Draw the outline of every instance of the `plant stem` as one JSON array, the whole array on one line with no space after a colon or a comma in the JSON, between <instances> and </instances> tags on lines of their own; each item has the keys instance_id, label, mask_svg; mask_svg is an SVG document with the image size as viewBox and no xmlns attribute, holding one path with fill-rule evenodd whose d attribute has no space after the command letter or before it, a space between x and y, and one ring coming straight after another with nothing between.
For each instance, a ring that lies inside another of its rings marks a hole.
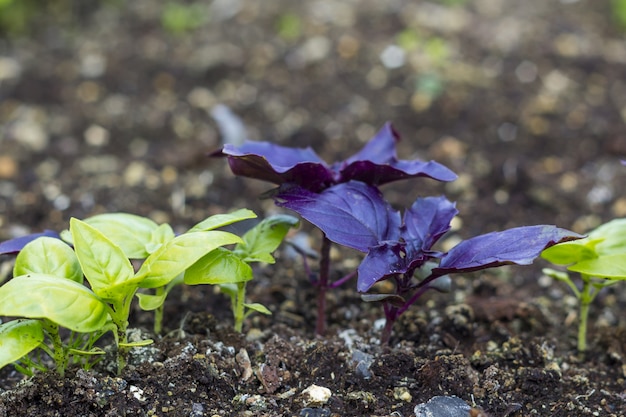
<instances>
[{"instance_id":1,"label":"plant stem","mask_svg":"<svg viewBox=\"0 0 626 417\"><path fill-rule=\"evenodd\" d=\"M382 347L389 344L394 324L399 315L399 309L389 303L385 302L383 306L385 316L386 320L381 334L380 343Z\"/></svg>"},{"instance_id":2,"label":"plant stem","mask_svg":"<svg viewBox=\"0 0 626 417\"><path fill-rule=\"evenodd\" d=\"M577 346L580 360L584 360L587 348L587 344L586 339L589 310L590 305L602 288L614 284L616 281L605 283L594 282L590 276L581 273L583 280L583 287L579 294L579 324Z\"/></svg>"},{"instance_id":3,"label":"plant stem","mask_svg":"<svg viewBox=\"0 0 626 417\"><path fill-rule=\"evenodd\" d=\"M157 335L161 334L162 330L162 326L164 307L164 302L160 306L155 309L154 314L154 319L153 330L156 336ZM164 294L165 290L165 286L162 286L155 289L155 295L160 296Z\"/></svg>"},{"instance_id":4,"label":"plant stem","mask_svg":"<svg viewBox=\"0 0 626 417\"><path fill-rule=\"evenodd\" d=\"M55 323L44 318L43 323L46 332L50 338L52 342L53 348L53 358L56 365L56 370L59 376L63 377L68 363L68 354L59 334L59 326Z\"/></svg>"},{"instance_id":5,"label":"plant stem","mask_svg":"<svg viewBox=\"0 0 626 417\"><path fill-rule=\"evenodd\" d=\"M580 303L579 314L580 314L579 321L578 336L577 347L579 355L581 360L584 359L587 347L586 341L587 325L589 309L590 301L587 297L583 296L588 292L589 283L585 283L583 287L583 295L580 299Z\"/></svg>"},{"instance_id":6,"label":"plant stem","mask_svg":"<svg viewBox=\"0 0 626 417\"><path fill-rule=\"evenodd\" d=\"M243 324L245 309L244 302L245 304L245 296L246 282L238 282L237 285L237 291L236 300L234 304L234 327L235 331L241 333L243 328Z\"/></svg>"},{"instance_id":7,"label":"plant stem","mask_svg":"<svg viewBox=\"0 0 626 417\"><path fill-rule=\"evenodd\" d=\"M323 237L321 250L319 279L317 283L317 311L316 334L321 335L325 334L326 322L326 293L329 286L330 264L330 251L332 242L324 234Z\"/></svg>"},{"instance_id":8,"label":"plant stem","mask_svg":"<svg viewBox=\"0 0 626 417\"><path fill-rule=\"evenodd\" d=\"M135 291L132 291L132 293L127 295L124 299L112 303L109 312L111 318L116 328L115 332L116 334L116 339L118 350L118 375L126 365L128 355L130 348L126 345L128 344L127 337L128 318L130 314L130 307Z\"/></svg>"},{"instance_id":9,"label":"plant stem","mask_svg":"<svg viewBox=\"0 0 626 417\"><path fill-rule=\"evenodd\" d=\"M329 286L327 287L332 289L337 288L357 275L358 271L354 270L341 278L335 281L328 285Z\"/></svg>"}]
</instances>

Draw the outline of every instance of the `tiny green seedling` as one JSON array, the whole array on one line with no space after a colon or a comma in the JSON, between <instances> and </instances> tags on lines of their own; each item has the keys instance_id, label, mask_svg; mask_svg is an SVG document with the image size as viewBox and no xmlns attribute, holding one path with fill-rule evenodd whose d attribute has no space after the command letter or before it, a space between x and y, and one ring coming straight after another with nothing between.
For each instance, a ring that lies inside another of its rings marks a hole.
<instances>
[{"instance_id":1,"label":"tiny green seedling","mask_svg":"<svg viewBox=\"0 0 626 417\"><path fill-rule=\"evenodd\" d=\"M244 319L254 312L265 314L272 314L265 306L257 303L246 303L246 285L253 277L253 271L248 263L255 262L274 263L275 259L271 254L276 250L289 230L298 224L298 219L288 215L277 215L266 218L243 235L242 242L238 243L232 251L222 248L208 254L185 271L184 282L189 285L206 284L218 285L223 293L229 295L234 318L234 329L241 333Z\"/></svg>"},{"instance_id":2,"label":"tiny green seedling","mask_svg":"<svg viewBox=\"0 0 626 417\"><path fill-rule=\"evenodd\" d=\"M582 281L582 288L578 288L567 272L546 268L542 271L547 275L567 284L579 301L579 325L577 347L582 357L587 349L586 335L589 307L599 292L604 288L626 280L626 218L612 220L602 225L590 232L586 238L559 244L544 250L541 257L556 265L566 265L568 270L579 274Z\"/></svg>"}]
</instances>

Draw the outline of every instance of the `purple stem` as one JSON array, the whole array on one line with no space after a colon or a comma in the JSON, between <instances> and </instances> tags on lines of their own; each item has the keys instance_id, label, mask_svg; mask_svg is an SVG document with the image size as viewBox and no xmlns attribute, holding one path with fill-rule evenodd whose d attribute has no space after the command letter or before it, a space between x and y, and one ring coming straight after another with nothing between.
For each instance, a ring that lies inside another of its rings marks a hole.
<instances>
[{"instance_id":1,"label":"purple stem","mask_svg":"<svg viewBox=\"0 0 626 417\"><path fill-rule=\"evenodd\" d=\"M325 334L326 320L326 316L325 312L326 308L326 293L329 286L330 264L330 251L332 242L324 234L321 247L319 279L317 283L318 290L317 299L317 311L316 334L321 335Z\"/></svg>"},{"instance_id":2,"label":"purple stem","mask_svg":"<svg viewBox=\"0 0 626 417\"><path fill-rule=\"evenodd\" d=\"M351 279L357 275L357 270L354 270L343 277L332 283L328 285L328 288L334 289L340 286Z\"/></svg>"},{"instance_id":3,"label":"purple stem","mask_svg":"<svg viewBox=\"0 0 626 417\"><path fill-rule=\"evenodd\" d=\"M432 275L421 282L417 290L401 307L397 307L387 302L384 303L384 312L386 319L385 325L381 334L381 345L385 345L389 344L394 324L398 317L402 314L413 304L427 291L430 289L429 283L435 280L440 275Z\"/></svg>"},{"instance_id":4,"label":"purple stem","mask_svg":"<svg viewBox=\"0 0 626 417\"><path fill-rule=\"evenodd\" d=\"M400 314L398 313L399 309L388 302L384 302L383 307L386 320L383 330L382 330L380 342L382 346L388 345L390 341L391 336L393 327L396 321Z\"/></svg>"},{"instance_id":5,"label":"purple stem","mask_svg":"<svg viewBox=\"0 0 626 417\"><path fill-rule=\"evenodd\" d=\"M418 290L409 298L403 306L398 309L398 316L404 313L410 306L416 302L418 298L422 295L428 290L430 289L430 286L426 285L422 286L420 286Z\"/></svg>"}]
</instances>

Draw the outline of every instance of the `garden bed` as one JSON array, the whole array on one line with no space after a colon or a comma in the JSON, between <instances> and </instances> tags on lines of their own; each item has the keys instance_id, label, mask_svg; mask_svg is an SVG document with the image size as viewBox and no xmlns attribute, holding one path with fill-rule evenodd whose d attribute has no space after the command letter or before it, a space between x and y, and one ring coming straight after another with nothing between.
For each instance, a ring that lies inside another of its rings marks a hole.
<instances>
[{"instance_id":1,"label":"garden bed","mask_svg":"<svg viewBox=\"0 0 626 417\"><path fill-rule=\"evenodd\" d=\"M206 158L206 153L219 147L223 136L210 112L220 102L242 117L250 137L293 146L310 145L330 161L352 154L389 119L403 136L399 157L434 159L450 167L461 177L447 186L419 179L382 187L386 197L397 207L408 207L417 196L445 194L458 203L461 221L448 237L449 241L512 227L545 223L584 232L609 219L626 216L625 172L626 138L623 119L626 57L622 31L612 22L608 5L593 1L553 2L533 1L521 7L502 1L471 1L453 7L434 2L354 3L325 0L294 6L285 1L267 2L267 7L214 1L206 20L180 32L164 23L165 6L146 0L127 5L101 4L91 8L68 1L35 20L29 35L13 35L0 42L0 124L0 239L34 231L65 228L70 216L84 218L95 213L126 211L185 229L209 215L246 207L264 217L276 210L271 201L255 198L269 188L261 182L233 177L223 160ZM277 264L259 269L247 292L250 300L267 305L273 316L251 315L241 336L233 331L228 300L208 286L180 287L169 296L165 315L166 336L156 337L154 345L134 350L130 363L120 376L106 369L106 360L90 372L70 368L66 379L43 373L25 381L9 366L1 371L0 415L83 416L143 415L184 416L244 415L412 415L415 405L438 395L455 395L492 416L618 416L626 413L626 349L625 292L620 284L604 291L591 308L590 351L584 361L577 358L575 301L565 286L541 276L542 261L529 268L515 267L454 277L452 294L426 294L396 324L390 346L379 346L382 309L360 301L353 281L328 295L329 329L325 337L315 336L315 294L298 260L279 251ZM358 253L342 249L334 254L337 277L359 265ZM312 403L302 391L314 384L328 388L332 395L325 404ZM149 333L153 316L135 309L130 326ZM321 237L305 223L314 249Z\"/></svg>"}]
</instances>

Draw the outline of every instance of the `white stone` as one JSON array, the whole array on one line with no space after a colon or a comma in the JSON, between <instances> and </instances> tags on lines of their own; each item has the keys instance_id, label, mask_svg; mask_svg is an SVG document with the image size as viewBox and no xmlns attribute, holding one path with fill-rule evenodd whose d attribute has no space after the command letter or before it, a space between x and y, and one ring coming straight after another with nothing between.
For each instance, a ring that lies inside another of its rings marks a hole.
<instances>
[{"instance_id":1,"label":"white stone","mask_svg":"<svg viewBox=\"0 0 626 417\"><path fill-rule=\"evenodd\" d=\"M302 393L305 398L305 406L316 405L318 406L327 403L332 395L330 389L320 386L313 384L302 391Z\"/></svg>"}]
</instances>

